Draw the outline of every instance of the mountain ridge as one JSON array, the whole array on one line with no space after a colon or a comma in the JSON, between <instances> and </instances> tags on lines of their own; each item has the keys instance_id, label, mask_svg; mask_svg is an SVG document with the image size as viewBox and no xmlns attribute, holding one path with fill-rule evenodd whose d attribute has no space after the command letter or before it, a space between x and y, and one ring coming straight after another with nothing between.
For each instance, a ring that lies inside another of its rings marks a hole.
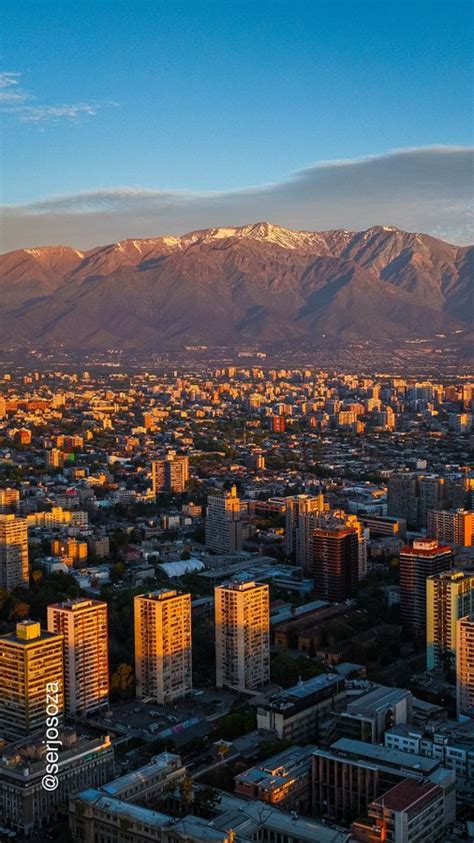
<instances>
[{"instance_id":1,"label":"mountain ridge","mask_svg":"<svg viewBox=\"0 0 474 843\"><path fill-rule=\"evenodd\" d=\"M289 229L263 221L243 226L196 230L178 237L132 238L83 251L69 246L49 246L18 250L0 255L0 329L4 345L60 343L68 347L103 348L111 345L127 348L151 348L190 342L215 343L253 340L270 343L285 339L296 344L314 344L327 334L345 340L375 338L389 341L470 329L473 307L474 247L456 246L422 233L405 232L393 226L374 226L358 233L339 228L323 232Z\"/></svg>"}]
</instances>

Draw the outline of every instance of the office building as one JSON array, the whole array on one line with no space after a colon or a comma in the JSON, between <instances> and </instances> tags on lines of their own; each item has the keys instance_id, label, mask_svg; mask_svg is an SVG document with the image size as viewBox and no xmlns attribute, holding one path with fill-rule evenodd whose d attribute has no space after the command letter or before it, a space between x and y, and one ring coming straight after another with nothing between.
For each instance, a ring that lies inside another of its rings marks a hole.
<instances>
[{"instance_id":1,"label":"office building","mask_svg":"<svg viewBox=\"0 0 474 843\"><path fill-rule=\"evenodd\" d=\"M16 632L0 637L0 738L11 741L26 737L38 731L44 732L47 714L46 709L52 696L58 717L62 723L64 706L63 659L63 635L41 630L39 622L26 620L16 624ZM52 688L50 696L48 693L48 686Z\"/></svg>"},{"instance_id":2,"label":"office building","mask_svg":"<svg viewBox=\"0 0 474 843\"><path fill-rule=\"evenodd\" d=\"M335 736L335 714L344 710L346 700L345 681L343 677L337 674L322 674L305 681L301 681L271 698L269 702L259 705L257 709L257 728L272 732L281 740L287 740L294 744L304 745L312 741L319 745L331 742Z\"/></svg>"},{"instance_id":3,"label":"office building","mask_svg":"<svg viewBox=\"0 0 474 843\"><path fill-rule=\"evenodd\" d=\"M456 777L456 793L466 799L474 800L474 720L454 721L432 721L422 726L408 725L398 725L386 731L384 737L384 745L388 748L439 760L443 767L453 771Z\"/></svg>"},{"instance_id":4,"label":"office building","mask_svg":"<svg viewBox=\"0 0 474 843\"><path fill-rule=\"evenodd\" d=\"M470 615L458 620L457 627L456 650L456 679L457 701L457 711L458 717L465 716L474 717L474 615Z\"/></svg>"},{"instance_id":5,"label":"office building","mask_svg":"<svg viewBox=\"0 0 474 843\"><path fill-rule=\"evenodd\" d=\"M92 599L77 598L65 602L49 605L47 611L47 619L48 631L63 634L64 658L65 708L68 715L87 714L108 705L109 683L108 650L107 603Z\"/></svg>"},{"instance_id":6,"label":"office building","mask_svg":"<svg viewBox=\"0 0 474 843\"><path fill-rule=\"evenodd\" d=\"M323 599L335 602L342 602L353 596L359 581L359 538L357 529L341 526L327 529L319 528L313 531L311 539L311 571L317 596Z\"/></svg>"},{"instance_id":7,"label":"office building","mask_svg":"<svg viewBox=\"0 0 474 843\"><path fill-rule=\"evenodd\" d=\"M368 807L368 819L353 822L351 840L363 843L382 843L389 840L393 843L435 843L445 838L446 824L444 820L446 794L442 787L432 782L416 782L405 780L396 785L380 797L372 801Z\"/></svg>"},{"instance_id":8,"label":"office building","mask_svg":"<svg viewBox=\"0 0 474 843\"><path fill-rule=\"evenodd\" d=\"M28 533L26 519L19 518L13 514L0 514L0 588L10 591L21 585L27 586L29 581Z\"/></svg>"},{"instance_id":9,"label":"office building","mask_svg":"<svg viewBox=\"0 0 474 843\"><path fill-rule=\"evenodd\" d=\"M252 581L246 582L237 581L215 588L216 673L216 687L228 686L241 692L252 691L269 683L270 675L269 617L269 586Z\"/></svg>"},{"instance_id":10,"label":"office building","mask_svg":"<svg viewBox=\"0 0 474 843\"><path fill-rule=\"evenodd\" d=\"M421 637L426 635L426 582L429 577L441 573L450 569L452 565L452 552L450 547L438 544L436 540L431 539L415 540L411 546L403 546L400 553L401 616L405 627Z\"/></svg>"},{"instance_id":11,"label":"office building","mask_svg":"<svg viewBox=\"0 0 474 843\"><path fill-rule=\"evenodd\" d=\"M436 539L440 542L465 547L471 547L474 542L474 512L461 509L456 510L429 510L427 514L427 535L432 538Z\"/></svg>"},{"instance_id":12,"label":"office building","mask_svg":"<svg viewBox=\"0 0 474 843\"><path fill-rule=\"evenodd\" d=\"M44 832L46 824L50 828L60 817L72 794L84 788L103 785L114 776L114 752L109 736L92 738L79 736L73 731L61 729L58 738L61 743L56 745L57 753L57 788L48 791L42 783L49 765L47 756L48 748L43 734L34 741L28 740L3 751L0 761L0 813L2 825L23 836Z\"/></svg>"},{"instance_id":13,"label":"office building","mask_svg":"<svg viewBox=\"0 0 474 843\"><path fill-rule=\"evenodd\" d=\"M411 754L356 740L341 738L327 750L317 749L313 757L313 813L344 824L364 814L368 803L380 797L401 781L409 779L411 784L423 780L440 786L444 793L444 814L443 821L446 825L454 821L456 811L455 774L442 766L439 760Z\"/></svg>"},{"instance_id":14,"label":"office building","mask_svg":"<svg viewBox=\"0 0 474 843\"><path fill-rule=\"evenodd\" d=\"M155 495L163 492L180 494L185 491L189 478L189 460L188 456L182 455L177 455L173 452L169 452L164 459L158 460L152 462L152 488Z\"/></svg>"},{"instance_id":15,"label":"office building","mask_svg":"<svg viewBox=\"0 0 474 843\"><path fill-rule=\"evenodd\" d=\"M357 693L357 683L352 683L351 689L348 693L346 711L337 715L337 737L345 737L377 744L383 741L384 734L387 729L397 724L406 724L411 722L412 706L412 693L407 689L389 687L362 682L360 686L360 693Z\"/></svg>"},{"instance_id":16,"label":"office building","mask_svg":"<svg viewBox=\"0 0 474 843\"><path fill-rule=\"evenodd\" d=\"M229 492L224 492L219 495L209 495L206 516L206 547L217 553L230 553L242 550L243 540L242 536L241 503L234 485Z\"/></svg>"},{"instance_id":17,"label":"office building","mask_svg":"<svg viewBox=\"0 0 474 843\"><path fill-rule=\"evenodd\" d=\"M459 619L474 613L474 573L467 573L457 570L451 570L426 578L426 644L427 670L455 668L456 660L456 646L457 624Z\"/></svg>"},{"instance_id":18,"label":"office building","mask_svg":"<svg viewBox=\"0 0 474 843\"><path fill-rule=\"evenodd\" d=\"M163 589L134 597L135 667L137 682L137 697L148 698L161 704L168 703L185 696L191 692L192 688L191 617L191 595L180 593L174 590Z\"/></svg>"}]
</instances>

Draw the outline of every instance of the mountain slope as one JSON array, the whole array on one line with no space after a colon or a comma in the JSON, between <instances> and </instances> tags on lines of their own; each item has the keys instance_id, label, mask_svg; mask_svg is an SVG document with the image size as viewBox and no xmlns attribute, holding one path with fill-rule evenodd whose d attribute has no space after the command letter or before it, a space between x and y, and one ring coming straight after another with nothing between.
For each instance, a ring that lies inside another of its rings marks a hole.
<instances>
[{"instance_id":1,"label":"mountain slope","mask_svg":"<svg viewBox=\"0 0 474 843\"><path fill-rule=\"evenodd\" d=\"M472 313L474 250L470 247L456 247L427 235L407 233L391 227L375 227L363 232L332 231L326 232L293 231L264 222L237 228L206 229L182 236L123 241L83 253L65 246L23 250L0 256L0 328L3 346L30 342L39 346L60 343L72 348L160 348L188 343L231 344L248 340L316 345L323 335L352 339L399 340L467 329Z\"/></svg>"}]
</instances>

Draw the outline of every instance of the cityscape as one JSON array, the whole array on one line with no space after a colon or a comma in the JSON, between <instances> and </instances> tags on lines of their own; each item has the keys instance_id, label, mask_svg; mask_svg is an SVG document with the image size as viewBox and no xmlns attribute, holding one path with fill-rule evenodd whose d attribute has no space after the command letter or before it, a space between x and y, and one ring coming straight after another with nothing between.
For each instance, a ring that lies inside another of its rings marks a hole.
<instances>
[{"instance_id":1,"label":"cityscape","mask_svg":"<svg viewBox=\"0 0 474 843\"><path fill-rule=\"evenodd\" d=\"M0 843L461 843L474 840L474 170L474 6L470 0L129 0L21 0L0 5L2 40L0 82Z\"/></svg>"},{"instance_id":2,"label":"cityscape","mask_svg":"<svg viewBox=\"0 0 474 843\"><path fill-rule=\"evenodd\" d=\"M422 381L379 373L358 375L320 369L269 368L256 360L215 369L195 364L190 369L125 372L93 362L89 370L12 367L1 383L0 646L0 800L4 837L39 840L68 832L74 839L161 840L414 841L421 824L428 839L463 840L474 816L474 494L472 410L474 382L466 377Z\"/></svg>"}]
</instances>

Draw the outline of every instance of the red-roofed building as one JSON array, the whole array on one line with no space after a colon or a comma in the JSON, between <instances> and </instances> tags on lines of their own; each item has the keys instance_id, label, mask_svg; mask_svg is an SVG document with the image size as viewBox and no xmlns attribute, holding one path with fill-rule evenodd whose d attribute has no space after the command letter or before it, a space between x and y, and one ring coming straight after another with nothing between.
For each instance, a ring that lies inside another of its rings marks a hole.
<instances>
[{"instance_id":1,"label":"red-roofed building","mask_svg":"<svg viewBox=\"0 0 474 843\"><path fill-rule=\"evenodd\" d=\"M405 779L368 805L368 819L353 823L351 839L363 843L376 843L386 841L392 843L434 843L445 839L445 792L440 786L431 782Z\"/></svg>"}]
</instances>

